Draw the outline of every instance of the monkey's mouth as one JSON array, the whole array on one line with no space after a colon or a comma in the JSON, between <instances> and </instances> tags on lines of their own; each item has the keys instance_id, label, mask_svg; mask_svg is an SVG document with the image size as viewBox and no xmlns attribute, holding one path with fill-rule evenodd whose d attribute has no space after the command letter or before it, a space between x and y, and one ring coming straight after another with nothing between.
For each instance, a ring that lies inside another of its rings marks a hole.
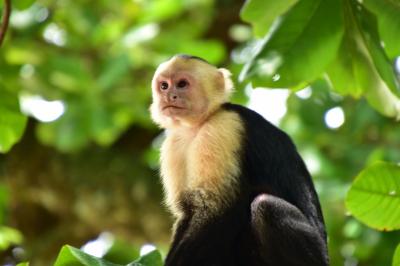
<instances>
[{"instance_id":1,"label":"monkey's mouth","mask_svg":"<svg viewBox=\"0 0 400 266\"><path fill-rule=\"evenodd\" d=\"M184 107L173 105L167 105L162 108L163 111L169 109L186 109Z\"/></svg>"}]
</instances>

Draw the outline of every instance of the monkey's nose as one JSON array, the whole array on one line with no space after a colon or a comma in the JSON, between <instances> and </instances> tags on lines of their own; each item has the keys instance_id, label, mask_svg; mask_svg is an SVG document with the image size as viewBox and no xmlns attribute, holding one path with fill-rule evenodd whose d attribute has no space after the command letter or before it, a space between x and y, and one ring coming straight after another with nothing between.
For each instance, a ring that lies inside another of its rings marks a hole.
<instances>
[{"instance_id":1,"label":"monkey's nose","mask_svg":"<svg viewBox=\"0 0 400 266\"><path fill-rule=\"evenodd\" d=\"M168 97L170 101L174 101L178 99L178 96L176 94L172 93L168 95L170 96Z\"/></svg>"}]
</instances>

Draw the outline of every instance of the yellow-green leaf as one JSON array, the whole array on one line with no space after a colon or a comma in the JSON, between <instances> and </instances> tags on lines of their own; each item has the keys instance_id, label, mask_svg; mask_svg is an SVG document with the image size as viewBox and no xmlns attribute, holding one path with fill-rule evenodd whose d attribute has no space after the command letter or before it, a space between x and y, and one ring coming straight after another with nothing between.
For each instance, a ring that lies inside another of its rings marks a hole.
<instances>
[{"instance_id":1,"label":"yellow-green leaf","mask_svg":"<svg viewBox=\"0 0 400 266\"><path fill-rule=\"evenodd\" d=\"M392 266L400 266L400 244L399 244L396 249L394 255Z\"/></svg>"},{"instance_id":2,"label":"yellow-green leaf","mask_svg":"<svg viewBox=\"0 0 400 266\"><path fill-rule=\"evenodd\" d=\"M0 88L0 149L0 153L5 153L21 138L25 128L27 120L27 118L20 112L19 107L18 98L15 94L8 91L4 89Z\"/></svg>"},{"instance_id":3,"label":"yellow-green leaf","mask_svg":"<svg viewBox=\"0 0 400 266\"><path fill-rule=\"evenodd\" d=\"M358 219L369 226L378 230L388 231L393 230L400 229L400 165L383 162L378 162L365 169L357 176L348 193L346 200L346 205L350 212Z\"/></svg>"},{"instance_id":4,"label":"yellow-green leaf","mask_svg":"<svg viewBox=\"0 0 400 266\"><path fill-rule=\"evenodd\" d=\"M278 17L283 14L293 6L298 0L282 0L278 1L272 0L248 0L243 7L240 14L242 19L247 22L251 23L254 29L255 35L261 37L267 33L274 20Z\"/></svg>"}]
</instances>

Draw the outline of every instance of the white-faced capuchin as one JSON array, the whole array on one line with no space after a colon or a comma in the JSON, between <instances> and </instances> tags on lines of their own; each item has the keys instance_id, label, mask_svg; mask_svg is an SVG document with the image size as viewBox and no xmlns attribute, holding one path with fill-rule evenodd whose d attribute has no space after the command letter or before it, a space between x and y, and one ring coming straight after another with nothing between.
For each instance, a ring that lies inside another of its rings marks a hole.
<instances>
[{"instance_id":1,"label":"white-faced capuchin","mask_svg":"<svg viewBox=\"0 0 400 266\"><path fill-rule=\"evenodd\" d=\"M153 102L150 108L153 120L161 127L166 129L166 138L161 149L161 176L166 195L166 202L176 219L171 247L166 259L166 266L323 266L328 265L326 234L320 206L310 175L290 138L283 132L271 124L254 111L228 102L233 89L229 71L217 68L201 58L187 55L177 55L159 66L152 81Z\"/></svg>"}]
</instances>

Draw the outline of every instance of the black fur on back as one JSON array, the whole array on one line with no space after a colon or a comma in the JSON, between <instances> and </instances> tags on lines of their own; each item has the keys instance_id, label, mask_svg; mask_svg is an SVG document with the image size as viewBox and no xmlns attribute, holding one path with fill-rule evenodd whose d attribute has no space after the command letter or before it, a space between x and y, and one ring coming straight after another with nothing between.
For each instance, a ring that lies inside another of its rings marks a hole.
<instances>
[{"instance_id":1,"label":"black fur on back","mask_svg":"<svg viewBox=\"0 0 400 266\"><path fill-rule=\"evenodd\" d=\"M243 169L242 174L250 185L250 193L254 196L260 193L267 193L282 198L300 209L310 222L318 228L321 234L326 238L322 213L316 193L309 173L295 146L287 134L273 125L257 113L245 107L235 104L227 103L223 105L224 109L233 111L239 114L245 124L245 132L242 156Z\"/></svg>"}]
</instances>

